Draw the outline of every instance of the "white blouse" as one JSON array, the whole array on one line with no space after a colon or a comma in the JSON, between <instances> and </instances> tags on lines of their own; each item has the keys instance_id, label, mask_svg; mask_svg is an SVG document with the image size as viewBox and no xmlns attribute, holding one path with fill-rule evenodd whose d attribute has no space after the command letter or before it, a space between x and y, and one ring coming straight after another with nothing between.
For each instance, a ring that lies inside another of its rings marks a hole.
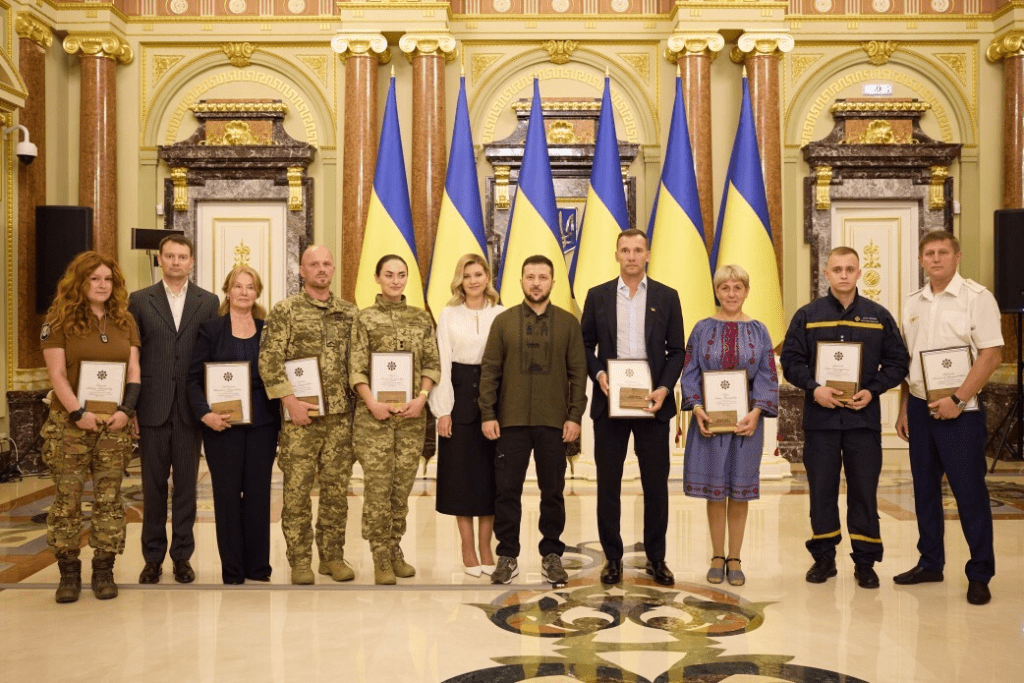
<instances>
[{"instance_id":1,"label":"white blouse","mask_svg":"<svg viewBox=\"0 0 1024 683\"><path fill-rule=\"evenodd\" d=\"M492 305L488 302L482 310L469 309L464 303L457 306L446 306L441 312L437 328L438 345L441 368L441 377L430 393L428 401L431 410L436 417L449 416L454 406L454 392L451 380L451 367L453 362L470 365L479 365L482 361L490 327L497 315L506 309L499 305Z\"/></svg>"}]
</instances>

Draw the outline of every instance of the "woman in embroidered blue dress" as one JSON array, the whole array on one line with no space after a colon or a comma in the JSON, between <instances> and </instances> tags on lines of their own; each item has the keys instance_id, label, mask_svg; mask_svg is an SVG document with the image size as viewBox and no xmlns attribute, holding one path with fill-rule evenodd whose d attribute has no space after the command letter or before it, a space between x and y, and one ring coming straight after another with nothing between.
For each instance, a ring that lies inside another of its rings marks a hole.
<instances>
[{"instance_id":1,"label":"woman in embroidered blue dress","mask_svg":"<svg viewBox=\"0 0 1024 683\"><path fill-rule=\"evenodd\" d=\"M764 325L743 313L742 307L749 293L749 275L738 265L725 265L714 274L713 285L720 307L716 315L697 322L690 334L681 381L683 410L694 410L687 436L684 465L684 491L686 495L707 499L707 512L714 554L706 579L711 583L721 583L726 576L731 585L744 585L745 577L740 567L740 558L749 501L759 498L759 468L763 447L765 416L775 417L778 409L778 381L770 337ZM751 411L737 422L735 433L714 434L708 430L710 420L703 406L703 375L705 371L741 369L746 369L751 389ZM728 554L724 553L728 529Z\"/></svg>"}]
</instances>

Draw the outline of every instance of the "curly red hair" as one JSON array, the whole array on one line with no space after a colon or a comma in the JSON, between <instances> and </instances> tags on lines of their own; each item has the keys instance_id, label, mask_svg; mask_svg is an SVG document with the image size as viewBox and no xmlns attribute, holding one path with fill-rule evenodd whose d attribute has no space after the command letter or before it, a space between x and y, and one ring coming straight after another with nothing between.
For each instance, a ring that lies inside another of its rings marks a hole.
<instances>
[{"instance_id":1,"label":"curly red hair","mask_svg":"<svg viewBox=\"0 0 1024 683\"><path fill-rule=\"evenodd\" d=\"M127 331L131 325L131 317L128 311L128 295L123 274L116 260L94 251L86 251L77 255L68 266L57 286L56 294L47 314L48 320L53 327L63 329L65 335L82 335L90 328L92 315L87 297L90 284L89 278L100 266L106 266L112 271L112 292L104 306L109 319L116 327Z\"/></svg>"}]
</instances>

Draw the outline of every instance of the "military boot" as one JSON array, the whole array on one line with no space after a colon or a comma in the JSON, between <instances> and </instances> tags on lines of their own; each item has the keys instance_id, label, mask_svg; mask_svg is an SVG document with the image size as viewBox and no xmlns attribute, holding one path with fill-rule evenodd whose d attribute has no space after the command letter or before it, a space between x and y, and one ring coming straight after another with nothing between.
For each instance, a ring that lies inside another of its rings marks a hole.
<instances>
[{"instance_id":1,"label":"military boot","mask_svg":"<svg viewBox=\"0 0 1024 683\"><path fill-rule=\"evenodd\" d=\"M374 571L375 584L380 585L396 585L396 576L392 566L390 549L386 548L373 551Z\"/></svg>"},{"instance_id":2,"label":"military boot","mask_svg":"<svg viewBox=\"0 0 1024 683\"><path fill-rule=\"evenodd\" d=\"M309 562L294 564L291 569L291 583L295 585L309 585L315 583L315 577L313 573Z\"/></svg>"},{"instance_id":3,"label":"military boot","mask_svg":"<svg viewBox=\"0 0 1024 683\"><path fill-rule=\"evenodd\" d=\"M355 578L354 570L343 560L333 560L325 561L321 560L318 570L321 575L329 575L334 581L338 582L349 581Z\"/></svg>"},{"instance_id":4,"label":"military boot","mask_svg":"<svg viewBox=\"0 0 1024 683\"><path fill-rule=\"evenodd\" d=\"M58 564L60 572L60 581L56 593L56 603L68 603L78 601L81 590L81 561L78 559L59 559Z\"/></svg>"},{"instance_id":5,"label":"military boot","mask_svg":"<svg viewBox=\"0 0 1024 683\"><path fill-rule=\"evenodd\" d=\"M118 588L113 579L113 568L116 555L110 551L96 551L92 560L92 573L91 586L96 598L102 600L111 599L118 596Z\"/></svg>"},{"instance_id":6,"label":"military boot","mask_svg":"<svg viewBox=\"0 0 1024 683\"><path fill-rule=\"evenodd\" d=\"M399 578L410 578L415 576L416 570L412 565L405 561L403 552L399 546L395 546L391 551L391 556L390 556L392 568L395 576Z\"/></svg>"}]
</instances>

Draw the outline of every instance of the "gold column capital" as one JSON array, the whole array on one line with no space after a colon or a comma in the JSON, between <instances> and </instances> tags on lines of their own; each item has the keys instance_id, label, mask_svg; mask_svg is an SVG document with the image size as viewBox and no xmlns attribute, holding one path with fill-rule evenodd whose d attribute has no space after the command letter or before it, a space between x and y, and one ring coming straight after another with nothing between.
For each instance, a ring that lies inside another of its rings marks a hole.
<instances>
[{"instance_id":1,"label":"gold column capital","mask_svg":"<svg viewBox=\"0 0 1024 683\"><path fill-rule=\"evenodd\" d=\"M63 40L63 48L69 55L89 56L107 58L111 59L122 65L129 64L133 59L134 55L132 50L125 39L110 33L82 33L69 35Z\"/></svg>"},{"instance_id":2,"label":"gold column capital","mask_svg":"<svg viewBox=\"0 0 1024 683\"><path fill-rule=\"evenodd\" d=\"M222 45L222 49L233 66L240 68L249 66L251 56L256 48L256 44L247 42L227 42Z\"/></svg>"},{"instance_id":3,"label":"gold column capital","mask_svg":"<svg viewBox=\"0 0 1024 683\"><path fill-rule=\"evenodd\" d=\"M789 33L775 32L746 32L739 37L737 45L730 53L730 59L735 63L742 64L748 56L775 56L780 57L785 53L792 51L795 45L793 37Z\"/></svg>"},{"instance_id":4,"label":"gold column capital","mask_svg":"<svg viewBox=\"0 0 1024 683\"><path fill-rule=\"evenodd\" d=\"M561 65L569 62L572 54L579 46L579 41L571 40L556 40L553 39L542 42L541 46L549 55L549 61L555 64Z\"/></svg>"},{"instance_id":5,"label":"gold column capital","mask_svg":"<svg viewBox=\"0 0 1024 683\"><path fill-rule=\"evenodd\" d=\"M28 12L19 12L16 18L15 29L19 37L28 39L36 43L41 47L45 49L51 47L53 42L52 28L30 13Z\"/></svg>"},{"instance_id":6,"label":"gold column capital","mask_svg":"<svg viewBox=\"0 0 1024 683\"><path fill-rule=\"evenodd\" d=\"M414 57L423 55L438 56L443 56L446 62L454 61L457 56L457 42L451 34L445 33L406 33L399 41L399 47L405 54L407 60L411 62Z\"/></svg>"},{"instance_id":7,"label":"gold column capital","mask_svg":"<svg viewBox=\"0 0 1024 683\"><path fill-rule=\"evenodd\" d=\"M1011 31L993 39L986 51L986 56L989 62L995 63L1003 60L1009 57L1017 57L1024 56L1024 32L1020 31Z\"/></svg>"},{"instance_id":8,"label":"gold column capital","mask_svg":"<svg viewBox=\"0 0 1024 683\"><path fill-rule=\"evenodd\" d=\"M338 54L343 63L351 56L375 56L380 64L388 64L393 56L388 48L388 40L380 32L340 32L331 39L331 49Z\"/></svg>"},{"instance_id":9,"label":"gold column capital","mask_svg":"<svg viewBox=\"0 0 1024 683\"><path fill-rule=\"evenodd\" d=\"M679 58L685 56L703 55L709 53L713 60L725 45L724 37L717 33L674 33L667 39L667 47L663 56L671 63L678 63Z\"/></svg>"}]
</instances>

